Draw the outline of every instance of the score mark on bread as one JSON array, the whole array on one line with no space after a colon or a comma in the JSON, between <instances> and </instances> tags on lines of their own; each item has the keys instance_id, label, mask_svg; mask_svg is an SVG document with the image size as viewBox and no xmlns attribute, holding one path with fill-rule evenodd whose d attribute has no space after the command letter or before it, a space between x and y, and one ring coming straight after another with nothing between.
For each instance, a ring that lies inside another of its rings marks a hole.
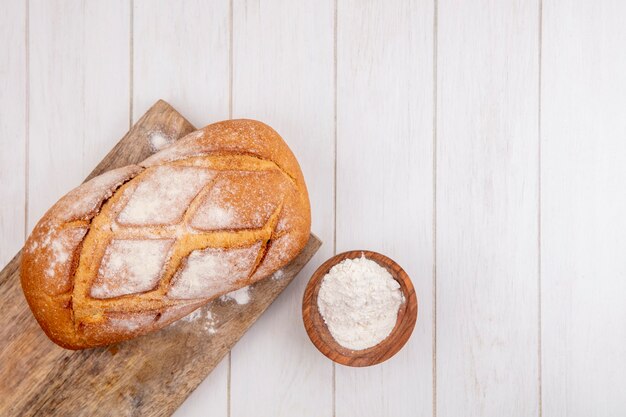
<instances>
[{"instance_id":1,"label":"score mark on bread","mask_svg":"<svg viewBox=\"0 0 626 417\"><path fill-rule=\"evenodd\" d=\"M310 232L310 209L305 183L296 159L280 136L268 126L252 120L234 120L214 124L193 133L147 159L143 163L114 170L93 179L67 194L48 211L29 237L22 259L21 272L22 286L31 309L43 329L53 341L67 348L78 349L113 343L161 328L214 298L250 284L270 275L294 258L304 248Z\"/></svg>"}]
</instances>

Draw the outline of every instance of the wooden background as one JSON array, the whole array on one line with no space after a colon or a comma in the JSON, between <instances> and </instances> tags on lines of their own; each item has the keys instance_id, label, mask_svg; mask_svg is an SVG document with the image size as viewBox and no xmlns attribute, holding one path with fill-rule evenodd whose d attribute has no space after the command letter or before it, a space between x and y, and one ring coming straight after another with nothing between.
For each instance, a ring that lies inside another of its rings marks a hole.
<instances>
[{"instance_id":1,"label":"wooden background","mask_svg":"<svg viewBox=\"0 0 626 417\"><path fill-rule=\"evenodd\" d=\"M626 3L619 0L537 0L533 1L441 0L213 0L156 1L152 0L0 0L0 262L8 263L43 212L64 193L79 183L139 116L159 97L167 100L197 126L232 117L256 117L275 127L291 146L305 171L313 206L313 230L325 243L316 258L179 410L176 416L334 416L338 417L459 416L625 416L626 404ZM421 306L413 338L395 358L368 370L334 366L309 343L301 323L300 302L305 283L314 268L335 252L363 248L379 251L397 260L412 277Z\"/></svg>"}]
</instances>

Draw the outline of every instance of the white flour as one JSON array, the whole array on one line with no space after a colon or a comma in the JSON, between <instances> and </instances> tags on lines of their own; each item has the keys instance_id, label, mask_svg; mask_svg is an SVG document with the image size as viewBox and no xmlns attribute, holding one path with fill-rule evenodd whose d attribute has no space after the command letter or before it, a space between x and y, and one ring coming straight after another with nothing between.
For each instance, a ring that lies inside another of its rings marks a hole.
<instances>
[{"instance_id":1,"label":"white flour","mask_svg":"<svg viewBox=\"0 0 626 417\"><path fill-rule=\"evenodd\" d=\"M347 259L332 267L328 273L323 278L318 297L318 308L332 336L340 345L353 350L363 350L376 345L385 339L391 332L396 324L398 311L404 299L400 286L387 270L377 263L362 256L361 258Z\"/></svg>"},{"instance_id":2,"label":"white flour","mask_svg":"<svg viewBox=\"0 0 626 417\"><path fill-rule=\"evenodd\" d=\"M254 265L256 259L261 248L261 241L252 246L227 250L212 248L193 251L187 259L185 267L175 276L174 282L169 291L168 296L179 299L204 298L229 289L238 281L247 278Z\"/></svg>"},{"instance_id":3,"label":"white flour","mask_svg":"<svg viewBox=\"0 0 626 417\"><path fill-rule=\"evenodd\" d=\"M190 314L184 317L175 323L188 322L194 322L198 320L204 320L204 330L211 334L215 334L217 331L216 327L217 323L216 319L213 315L211 310L207 310L203 317L203 309L199 308Z\"/></svg>"},{"instance_id":4,"label":"white flour","mask_svg":"<svg viewBox=\"0 0 626 417\"><path fill-rule=\"evenodd\" d=\"M149 143L152 151L155 152L159 151L169 146L173 142L172 138L159 131L155 131L150 134L149 139Z\"/></svg>"},{"instance_id":5,"label":"white flour","mask_svg":"<svg viewBox=\"0 0 626 417\"><path fill-rule=\"evenodd\" d=\"M242 305L248 304L251 299L249 289L251 287L247 286L223 295L219 298L223 301L227 301L230 299L234 300L237 304Z\"/></svg>"},{"instance_id":6,"label":"white flour","mask_svg":"<svg viewBox=\"0 0 626 417\"><path fill-rule=\"evenodd\" d=\"M123 240L113 239L106 249L94 283L91 289L91 295L96 298L104 299L148 291L156 287L161 277L161 272L169 251L173 243L172 239L140 240Z\"/></svg>"},{"instance_id":7,"label":"white flour","mask_svg":"<svg viewBox=\"0 0 626 417\"><path fill-rule=\"evenodd\" d=\"M285 278L285 274L283 270L278 270L272 275L272 279L275 280L281 280L284 276Z\"/></svg>"},{"instance_id":8,"label":"white flour","mask_svg":"<svg viewBox=\"0 0 626 417\"><path fill-rule=\"evenodd\" d=\"M139 225L143 226L154 225L165 225L178 223L192 200L205 185L210 181L213 176L211 172L199 168L159 166L155 168L140 182L127 204L118 216L118 222L123 225Z\"/></svg>"}]
</instances>

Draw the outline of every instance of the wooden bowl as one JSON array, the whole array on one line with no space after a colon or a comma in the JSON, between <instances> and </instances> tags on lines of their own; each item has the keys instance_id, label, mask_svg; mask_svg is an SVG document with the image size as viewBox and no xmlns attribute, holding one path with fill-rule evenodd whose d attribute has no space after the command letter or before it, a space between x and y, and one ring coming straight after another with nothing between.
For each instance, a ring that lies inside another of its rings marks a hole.
<instances>
[{"instance_id":1,"label":"wooden bowl","mask_svg":"<svg viewBox=\"0 0 626 417\"><path fill-rule=\"evenodd\" d=\"M341 253L329 259L318 268L312 276L305 290L302 304L304 325L309 337L318 350L334 362L347 366L360 367L376 365L390 358L400 350L408 340L414 328L417 317L418 303L414 288L407 274L396 262L381 254L370 251L359 250ZM378 344L370 348L362 350L352 350L344 347L335 341L327 327L318 309L317 299L322 280L332 267L344 260L358 258L362 255L384 267L400 285L405 301L400 305L396 324L389 336Z\"/></svg>"}]
</instances>

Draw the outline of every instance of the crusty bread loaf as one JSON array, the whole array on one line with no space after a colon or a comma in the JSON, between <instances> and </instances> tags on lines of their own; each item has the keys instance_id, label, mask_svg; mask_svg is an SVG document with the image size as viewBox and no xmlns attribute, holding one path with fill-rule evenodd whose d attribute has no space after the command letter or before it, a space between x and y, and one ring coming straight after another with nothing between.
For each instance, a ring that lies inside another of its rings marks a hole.
<instances>
[{"instance_id":1,"label":"crusty bread loaf","mask_svg":"<svg viewBox=\"0 0 626 417\"><path fill-rule=\"evenodd\" d=\"M250 120L234 120L217 123L192 133L140 163L110 171L74 189L54 205L39 222L28 239L22 256L21 281L25 296L39 324L54 342L68 349L80 349L109 344L162 328L216 297L255 282L271 274L292 260L305 247L310 231L310 207L305 183L298 162L280 136L265 124Z\"/></svg>"}]
</instances>

